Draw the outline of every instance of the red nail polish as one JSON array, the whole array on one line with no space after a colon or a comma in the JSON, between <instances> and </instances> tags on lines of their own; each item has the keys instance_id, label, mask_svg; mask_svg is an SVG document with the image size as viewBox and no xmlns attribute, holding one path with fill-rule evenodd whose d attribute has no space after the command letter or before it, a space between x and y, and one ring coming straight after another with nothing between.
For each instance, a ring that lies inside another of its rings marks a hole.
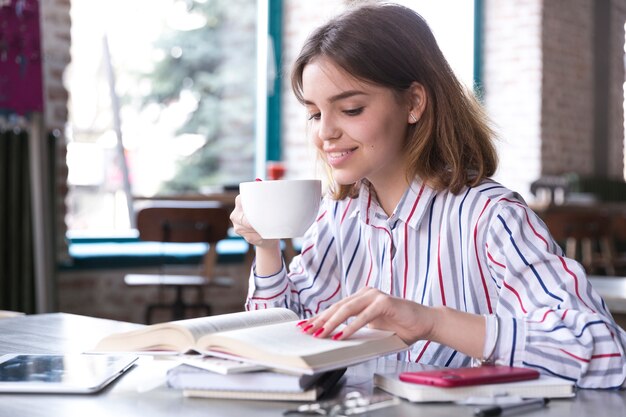
<instances>
[{"instance_id":1,"label":"red nail polish","mask_svg":"<svg viewBox=\"0 0 626 417\"><path fill-rule=\"evenodd\" d=\"M343 334L343 332L341 331L337 333L332 336L333 341L334 340L336 340L340 339Z\"/></svg>"},{"instance_id":2,"label":"red nail polish","mask_svg":"<svg viewBox=\"0 0 626 417\"><path fill-rule=\"evenodd\" d=\"M313 333L314 338L315 337L319 337L322 333L324 330L324 328L323 327L319 329Z\"/></svg>"},{"instance_id":3,"label":"red nail polish","mask_svg":"<svg viewBox=\"0 0 626 417\"><path fill-rule=\"evenodd\" d=\"M306 326L303 329L302 328L303 332L305 332L312 328L313 326L313 324L310 324Z\"/></svg>"},{"instance_id":4,"label":"red nail polish","mask_svg":"<svg viewBox=\"0 0 626 417\"><path fill-rule=\"evenodd\" d=\"M299 321L296 325L298 327L302 327L303 324L307 323L308 320L301 320L303 321Z\"/></svg>"},{"instance_id":5,"label":"red nail polish","mask_svg":"<svg viewBox=\"0 0 626 417\"><path fill-rule=\"evenodd\" d=\"M256 178L255 181L260 182L263 180L259 178Z\"/></svg>"}]
</instances>

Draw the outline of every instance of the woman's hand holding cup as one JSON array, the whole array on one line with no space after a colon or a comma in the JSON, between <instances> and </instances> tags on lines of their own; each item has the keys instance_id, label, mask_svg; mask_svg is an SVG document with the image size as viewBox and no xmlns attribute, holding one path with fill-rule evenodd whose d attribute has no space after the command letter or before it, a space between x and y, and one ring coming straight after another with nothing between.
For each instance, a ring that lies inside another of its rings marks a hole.
<instances>
[{"instance_id":1,"label":"woman's hand holding cup","mask_svg":"<svg viewBox=\"0 0 626 417\"><path fill-rule=\"evenodd\" d=\"M250 244L258 247L278 245L278 240L274 239L263 239L257 231L255 230L247 219L243 210L241 199L241 195L238 195L235 200L235 208L230 215L230 219L233 225L235 233L241 236Z\"/></svg>"},{"instance_id":2,"label":"woman's hand holding cup","mask_svg":"<svg viewBox=\"0 0 626 417\"><path fill-rule=\"evenodd\" d=\"M236 233L242 236L247 242L256 247L255 273L259 275L271 275L280 271L283 263L279 240L303 236L306 231L316 218L321 200L321 180L277 180L275 181L263 181L245 182L240 184L240 195L236 197L235 208L230 217Z\"/></svg>"}]
</instances>

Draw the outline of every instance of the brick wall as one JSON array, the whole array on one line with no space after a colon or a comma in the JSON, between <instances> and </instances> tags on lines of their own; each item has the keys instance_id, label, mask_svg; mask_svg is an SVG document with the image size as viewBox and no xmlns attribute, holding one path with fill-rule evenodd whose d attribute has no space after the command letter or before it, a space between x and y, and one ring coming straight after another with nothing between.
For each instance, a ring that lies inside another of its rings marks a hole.
<instances>
[{"instance_id":1,"label":"brick wall","mask_svg":"<svg viewBox=\"0 0 626 417\"><path fill-rule=\"evenodd\" d=\"M501 165L496 178L531 201L529 184L542 175L555 175L573 172L590 176L594 171L593 150L597 144L594 129L594 39L593 0L516 0L507 2L485 0L484 67L485 105L501 137L499 148ZM610 177L624 179L624 121L623 117L624 49L624 25L626 4L619 0L611 0L609 98L607 169Z\"/></svg>"},{"instance_id":2,"label":"brick wall","mask_svg":"<svg viewBox=\"0 0 626 417\"><path fill-rule=\"evenodd\" d=\"M580 174L589 175L593 174L593 144L591 140L593 133L593 56L593 6L589 0L573 0L566 3L562 1L544 1L543 9L542 36L543 73L541 96L541 139L541 173L551 175L556 175L575 170Z\"/></svg>"},{"instance_id":3,"label":"brick wall","mask_svg":"<svg viewBox=\"0 0 626 417\"><path fill-rule=\"evenodd\" d=\"M540 138L542 69L541 36L541 2L532 0L517 0L504 2L493 0L486 0L484 13L483 76L484 102L488 113L495 125L495 129L499 136L498 147L500 165L496 178L510 188L527 195L528 184L539 177L541 168L540 164L541 146Z\"/></svg>"},{"instance_id":4,"label":"brick wall","mask_svg":"<svg viewBox=\"0 0 626 417\"><path fill-rule=\"evenodd\" d=\"M67 229L65 224L67 185L66 145L64 132L68 117L67 103L68 99L68 94L63 82L63 76L66 68L70 62L71 25L70 14L70 0L40 0L40 7L43 65L44 97L44 116L46 131L54 132L56 136L55 174L54 207L55 219L56 259L61 260L67 259L67 247L65 241L65 233Z\"/></svg>"},{"instance_id":5,"label":"brick wall","mask_svg":"<svg viewBox=\"0 0 626 417\"><path fill-rule=\"evenodd\" d=\"M282 85L282 142L283 158L286 164L286 177L311 177L324 178L322 166L317 163L315 147L306 139L306 115L304 107L296 100L292 92L290 82L290 69L308 35L332 16L337 14L345 9L345 2L341 0L321 0L317 1L283 0L283 43L282 47L283 59L283 66L281 70L284 75Z\"/></svg>"},{"instance_id":6,"label":"brick wall","mask_svg":"<svg viewBox=\"0 0 626 417\"><path fill-rule=\"evenodd\" d=\"M624 145L626 136L624 118L625 111L624 107L625 95L624 86L626 82L626 51L625 42L626 2L622 0L612 0L610 30L611 28L610 41L610 61L609 88L610 92L609 101L610 105L609 116L609 154L611 159L607 162L609 166L609 175L615 178L623 179L626 175Z\"/></svg>"}]
</instances>

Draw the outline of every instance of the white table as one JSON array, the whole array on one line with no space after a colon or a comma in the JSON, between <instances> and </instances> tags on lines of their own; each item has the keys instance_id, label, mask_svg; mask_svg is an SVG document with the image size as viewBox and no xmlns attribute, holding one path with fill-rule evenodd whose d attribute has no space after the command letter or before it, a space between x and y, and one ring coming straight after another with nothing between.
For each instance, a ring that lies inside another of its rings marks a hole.
<instances>
[{"instance_id":1,"label":"white table","mask_svg":"<svg viewBox=\"0 0 626 417\"><path fill-rule=\"evenodd\" d=\"M228 416L281 416L284 410L294 406L290 403L270 401L235 401L194 398L185 398L178 392L164 386L158 374L160 366L153 366L149 363L141 363L107 389L97 395L44 395L0 394L0 417L53 416L57 417L72 416L83 417L120 416L183 416L187 417ZM81 352L90 348L102 337L112 332L124 331L139 327L139 325L60 313L16 317L0 320L0 354L25 352L40 353ZM608 416L624 415L626 407L626 391L607 391L581 390L575 399L552 400L547 408L522 415L526 417L580 417L597 415ZM371 412L367 416L405 417L472 416L472 408L451 404L414 404L403 401L398 406ZM372 362L349 368L341 392L356 391L366 394L373 392L372 379Z\"/></svg>"}]
</instances>

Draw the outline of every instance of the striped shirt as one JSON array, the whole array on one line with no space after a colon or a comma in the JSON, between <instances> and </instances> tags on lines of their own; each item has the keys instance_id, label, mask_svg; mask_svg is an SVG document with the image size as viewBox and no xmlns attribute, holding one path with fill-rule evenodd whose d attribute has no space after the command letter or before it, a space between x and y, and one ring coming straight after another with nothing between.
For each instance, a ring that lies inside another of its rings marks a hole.
<instances>
[{"instance_id":1,"label":"striped shirt","mask_svg":"<svg viewBox=\"0 0 626 417\"><path fill-rule=\"evenodd\" d=\"M626 334L613 320L604 302L590 285L580 264L565 257L538 216L527 206L519 195L488 179L479 186L466 188L456 195L446 190L436 191L418 181L413 182L401 199L392 215L388 217L364 184L357 198L340 200L324 199L317 219L305 235L301 255L295 257L290 266L271 276L259 276L252 273L246 309L258 309L278 306L290 308L304 318L315 315L342 298L366 286L374 287L388 294L431 306L447 306L458 310L487 316L492 327L497 320L497 331L490 349L497 363L535 368L543 373L569 379L586 388L616 388L623 385L626 375L624 352ZM446 346L425 340L414 343L399 359L443 366L469 366L471 358Z\"/></svg>"}]
</instances>

